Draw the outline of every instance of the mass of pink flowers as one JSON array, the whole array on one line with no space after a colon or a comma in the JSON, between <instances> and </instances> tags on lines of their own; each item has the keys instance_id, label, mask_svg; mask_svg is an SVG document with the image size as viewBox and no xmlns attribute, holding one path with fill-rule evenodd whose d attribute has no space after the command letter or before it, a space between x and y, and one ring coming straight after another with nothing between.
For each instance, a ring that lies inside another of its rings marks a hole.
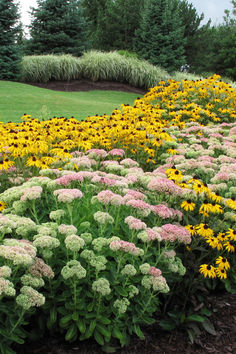
<instances>
[{"instance_id":1,"label":"mass of pink flowers","mask_svg":"<svg viewBox=\"0 0 236 354\"><path fill-rule=\"evenodd\" d=\"M82 198L83 194L80 190L76 189L58 189L53 192L54 196L57 196L58 200L59 201L65 203L71 203L73 200L78 198L78 199Z\"/></svg>"},{"instance_id":2,"label":"mass of pink flowers","mask_svg":"<svg viewBox=\"0 0 236 354\"><path fill-rule=\"evenodd\" d=\"M160 235L161 233L162 240L169 241L171 242L178 241L185 244L190 244L191 242L191 235L189 231L187 229L180 225L168 224L166 224L161 227L161 230L162 228Z\"/></svg>"},{"instance_id":3,"label":"mass of pink flowers","mask_svg":"<svg viewBox=\"0 0 236 354\"><path fill-rule=\"evenodd\" d=\"M127 216L124 221L127 225L128 223L129 229L133 230L131 229L138 230L142 230L147 228L147 225L139 219L136 218L132 216Z\"/></svg>"},{"instance_id":4,"label":"mass of pink flowers","mask_svg":"<svg viewBox=\"0 0 236 354\"><path fill-rule=\"evenodd\" d=\"M137 247L136 247L134 243L129 242L121 240L117 241L112 241L109 246L111 250L116 251L122 251L128 253L129 253L136 256L139 255L140 249Z\"/></svg>"}]
</instances>

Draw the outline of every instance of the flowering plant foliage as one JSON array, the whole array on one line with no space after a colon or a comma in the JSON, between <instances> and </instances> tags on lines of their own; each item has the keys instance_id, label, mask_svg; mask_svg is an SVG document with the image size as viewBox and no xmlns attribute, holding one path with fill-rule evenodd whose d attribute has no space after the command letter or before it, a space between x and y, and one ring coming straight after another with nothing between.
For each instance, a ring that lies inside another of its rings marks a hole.
<instances>
[{"instance_id":1,"label":"flowering plant foliage","mask_svg":"<svg viewBox=\"0 0 236 354\"><path fill-rule=\"evenodd\" d=\"M13 268L20 262L27 267L25 273L22 277L24 286L42 287L42 293L47 301L43 307L49 328L59 327L64 331L66 340L85 339L93 336L101 345L110 342L111 338L117 338L122 345L128 344L129 337L133 332L143 338L140 325L153 323L152 315L158 308L158 293L169 293L168 281L183 276L186 270L180 259L173 250L178 243L191 244L191 233L179 223L182 218L182 211L168 207L169 194L162 193L157 196L145 184L146 173L132 160L123 159L118 166L122 167L120 174L106 173L107 165L98 161L93 166L94 170L86 166L78 172L65 169L71 164L70 160L56 175L53 170L42 170L39 177L33 177L21 185L7 189L0 196L1 200L8 206L0 217L0 227L2 238L0 249L0 255L3 264L11 260ZM33 263L32 256L45 262L55 275L55 280L51 279L49 284L45 283L32 272ZM18 255L17 251L22 237L27 240L27 252ZM23 293L20 297L23 308L27 311L25 306ZM168 178L162 173L162 180L168 184ZM94 150L94 154L100 154L100 150ZM148 176L156 180L156 174ZM17 282L15 292L20 290ZM8 239L9 233L14 238ZM123 167L128 163L130 167Z\"/></svg>"}]
</instances>

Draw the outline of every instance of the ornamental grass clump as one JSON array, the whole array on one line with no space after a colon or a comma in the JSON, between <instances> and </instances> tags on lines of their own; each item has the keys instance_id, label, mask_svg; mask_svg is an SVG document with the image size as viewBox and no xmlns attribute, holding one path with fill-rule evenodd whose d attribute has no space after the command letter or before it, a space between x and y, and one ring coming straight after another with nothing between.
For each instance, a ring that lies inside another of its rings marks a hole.
<instances>
[{"instance_id":1,"label":"ornamental grass clump","mask_svg":"<svg viewBox=\"0 0 236 354\"><path fill-rule=\"evenodd\" d=\"M83 54L80 58L69 55L35 55L23 57L21 65L21 81L28 82L40 82L45 83L54 80L66 81L85 79L95 81L114 81L123 83L127 83L133 86L147 89L153 86L160 80L167 80L169 77L168 73L163 69L138 58L124 56L115 51L111 52L102 52L93 50Z\"/></svg>"}]
</instances>

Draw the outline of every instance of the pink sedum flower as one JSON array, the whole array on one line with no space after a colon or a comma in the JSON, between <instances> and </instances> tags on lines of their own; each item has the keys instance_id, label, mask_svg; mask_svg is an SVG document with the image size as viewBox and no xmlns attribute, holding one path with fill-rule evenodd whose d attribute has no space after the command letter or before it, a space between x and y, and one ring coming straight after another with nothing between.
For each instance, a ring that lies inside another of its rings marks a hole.
<instances>
[{"instance_id":1,"label":"pink sedum flower","mask_svg":"<svg viewBox=\"0 0 236 354\"><path fill-rule=\"evenodd\" d=\"M108 155L115 156L119 156L123 157L125 153L126 152L122 149L113 149L109 151L108 154Z\"/></svg>"},{"instance_id":2,"label":"pink sedum flower","mask_svg":"<svg viewBox=\"0 0 236 354\"><path fill-rule=\"evenodd\" d=\"M191 242L191 235L189 231L182 226L180 225L166 224L162 226L162 230L160 234L162 238L162 240L171 242L178 241L185 244L190 244Z\"/></svg>"},{"instance_id":3,"label":"pink sedum flower","mask_svg":"<svg viewBox=\"0 0 236 354\"><path fill-rule=\"evenodd\" d=\"M57 196L58 200L59 201L65 203L69 203L73 202L74 199L81 199L83 195L83 194L80 190L76 189L58 189L53 192L54 196Z\"/></svg>"}]
</instances>

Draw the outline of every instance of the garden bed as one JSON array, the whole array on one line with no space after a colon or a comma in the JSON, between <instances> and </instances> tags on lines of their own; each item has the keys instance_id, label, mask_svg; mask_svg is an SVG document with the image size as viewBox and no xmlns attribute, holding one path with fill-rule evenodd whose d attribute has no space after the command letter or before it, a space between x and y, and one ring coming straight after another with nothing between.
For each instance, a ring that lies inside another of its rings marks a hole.
<instances>
[{"instance_id":1,"label":"garden bed","mask_svg":"<svg viewBox=\"0 0 236 354\"><path fill-rule=\"evenodd\" d=\"M53 118L47 121L34 119L25 114L23 124L8 123L2 127L3 144L9 154L2 157L2 169L9 170L9 179L3 172L0 198L2 231L1 255L3 260L1 270L3 294L14 298L3 302L0 348L8 354L11 344L18 353L101 353L102 349L107 352L128 353L180 353L232 353L235 348L235 296L235 250L236 232L234 228L236 207L234 182L236 178L235 91L214 77L198 82L161 82L143 97L136 100L133 107L123 104L121 110L115 109L111 116L94 116L80 122L73 118ZM35 140L27 142L33 133Z\"/></svg>"}]
</instances>

